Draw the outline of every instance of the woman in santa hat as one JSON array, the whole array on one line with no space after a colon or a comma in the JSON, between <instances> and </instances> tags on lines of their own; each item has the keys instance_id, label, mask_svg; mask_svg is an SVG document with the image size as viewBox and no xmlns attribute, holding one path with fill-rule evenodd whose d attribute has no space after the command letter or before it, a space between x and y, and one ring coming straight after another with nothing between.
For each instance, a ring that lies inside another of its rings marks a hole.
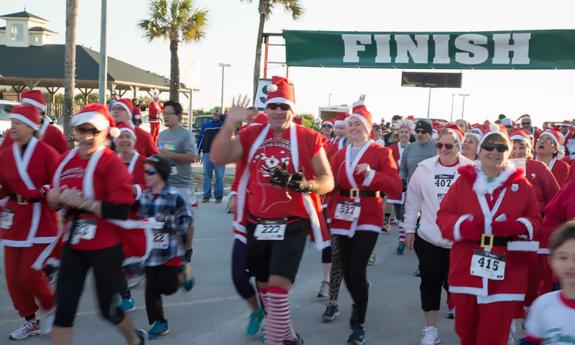
<instances>
[{"instance_id":1,"label":"woman in santa hat","mask_svg":"<svg viewBox=\"0 0 575 345\"><path fill-rule=\"evenodd\" d=\"M538 242L532 240L538 236L541 218L536 197L532 187L521 170L508 160L512 144L508 136L495 127L481 138L479 146L479 161L474 165L468 165L459 169L460 177L450 188L441 204L437 217L437 223L444 237L453 241L450 260L449 289L455 308L455 329L463 345L507 345L511 324L517 309L521 307L527 291L528 265L525 252L537 252Z\"/></svg>"},{"instance_id":2,"label":"woman in santa hat","mask_svg":"<svg viewBox=\"0 0 575 345\"><path fill-rule=\"evenodd\" d=\"M536 154L536 159L546 164L552 172L560 186L562 186L568 182L570 178L570 168L569 164L562 160L564 156L563 136L557 130L547 129L541 133L537 141L535 150Z\"/></svg>"},{"instance_id":3,"label":"woman in santa hat","mask_svg":"<svg viewBox=\"0 0 575 345\"><path fill-rule=\"evenodd\" d=\"M333 122L329 120L328 120L321 122L321 132L324 137L330 142L334 136L333 130L334 126Z\"/></svg>"},{"instance_id":4,"label":"woman in santa hat","mask_svg":"<svg viewBox=\"0 0 575 345\"><path fill-rule=\"evenodd\" d=\"M56 295L57 307L52 335L52 344L71 344L73 323L87 274L91 267L94 273L100 312L103 317L118 327L128 344L143 344L145 332L135 331L131 317L118 306L118 295L123 281L122 265L123 259L121 229L112 222L127 220L134 200L133 188L131 178L125 165L112 150L106 147L108 135L117 136L119 132L105 105L93 103L86 106L70 120L78 146L63 156L54 175L52 188L48 194L49 205L55 209L64 209L65 244L62 253L60 271L58 277Z\"/></svg>"},{"instance_id":5,"label":"woman in santa hat","mask_svg":"<svg viewBox=\"0 0 575 345\"><path fill-rule=\"evenodd\" d=\"M329 160L341 149L348 143L347 136L347 132L348 130L346 120L349 116L348 112L338 112L335 119L334 124L334 136L332 140L328 142L326 148L326 153Z\"/></svg>"},{"instance_id":6,"label":"woman in santa hat","mask_svg":"<svg viewBox=\"0 0 575 345\"><path fill-rule=\"evenodd\" d=\"M364 326L368 299L368 283L366 277L366 270L369 258L374 248L383 223L384 216L381 193L392 194L401 194L401 183L397 166L390 150L369 139L372 125L372 117L363 104L363 99L354 105L352 114L347 120L350 145L339 151L330 162L334 176L336 188L332 194L332 202L335 206L330 210L331 226L331 233L337 237L345 281L354 303L350 323L353 331L348 340L348 344L365 344Z\"/></svg>"},{"instance_id":7,"label":"woman in santa hat","mask_svg":"<svg viewBox=\"0 0 575 345\"><path fill-rule=\"evenodd\" d=\"M436 146L438 154L419 163L408 185L405 206L405 220L403 225L406 232L406 244L408 249L415 249L418 258L421 279L420 290L421 303L426 322L421 341L421 345L433 345L440 342L437 326L437 313L440 307L442 289L447 286L451 241L443 238L441 232L436 223L436 214L442 200L449 189L459 178L458 167L474 163L460 154L464 133L456 124L449 124L439 131Z\"/></svg>"},{"instance_id":8,"label":"woman in santa hat","mask_svg":"<svg viewBox=\"0 0 575 345\"><path fill-rule=\"evenodd\" d=\"M478 127L474 127L469 131L465 134L465 138L462 147L462 153L464 157L473 161L477 160L478 156L477 149L480 141L483 134L482 130Z\"/></svg>"},{"instance_id":9,"label":"woman in santa hat","mask_svg":"<svg viewBox=\"0 0 575 345\"><path fill-rule=\"evenodd\" d=\"M42 267L42 263L34 265L47 245L55 239L57 232L57 222L56 213L48 207L46 197L59 154L52 147L37 139L37 133L40 127L40 115L38 110L30 104L13 107L10 114L11 126L8 132L12 142L0 150L0 161L4 165L0 172L0 198L8 197L8 201L1 213L0 237L5 253L5 271L8 290L14 306L24 321L19 328L10 333L9 338L13 340L21 340L34 335L49 333L54 319L55 303L54 295L43 272L32 267ZM39 322L35 313L40 317Z\"/></svg>"}]
</instances>

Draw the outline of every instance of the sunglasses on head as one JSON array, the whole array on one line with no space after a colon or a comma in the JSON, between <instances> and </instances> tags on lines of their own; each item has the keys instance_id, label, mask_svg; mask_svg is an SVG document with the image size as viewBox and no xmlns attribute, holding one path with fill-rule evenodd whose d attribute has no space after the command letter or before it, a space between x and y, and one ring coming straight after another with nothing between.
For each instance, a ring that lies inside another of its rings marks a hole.
<instances>
[{"instance_id":1,"label":"sunglasses on head","mask_svg":"<svg viewBox=\"0 0 575 345\"><path fill-rule=\"evenodd\" d=\"M146 169L145 172L147 175L152 176L158 173L158 171L156 169L152 168L148 169Z\"/></svg>"},{"instance_id":2,"label":"sunglasses on head","mask_svg":"<svg viewBox=\"0 0 575 345\"><path fill-rule=\"evenodd\" d=\"M454 148L454 144L448 144L450 143L445 144L441 143L436 143L436 145L435 145L437 149L442 149L444 147L448 150L450 150Z\"/></svg>"},{"instance_id":3,"label":"sunglasses on head","mask_svg":"<svg viewBox=\"0 0 575 345\"><path fill-rule=\"evenodd\" d=\"M78 134L87 135L85 134L90 134L94 136L98 135L101 132L95 128L88 128L78 127L74 129Z\"/></svg>"},{"instance_id":4,"label":"sunglasses on head","mask_svg":"<svg viewBox=\"0 0 575 345\"><path fill-rule=\"evenodd\" d=\"M272 109L270 110L275 110L279 107L282 111L286 111L291 109L290 105L282 103L272 103L268 105L267 104L267 108Z\"/></svg>"},{"instance_id":5,"label":"sunglasses on head","mask_svg":"<svg viewBox=\"0 0 575 345\"><path fill-rule=\"evenodd\" d=\"M491 152L494 150L495 150L500 153L502 153L509 150L508 146L505 144L498 144L486 143L488 144L483 144L481 147L481 149Z\"/></svg>"}]
</instances>

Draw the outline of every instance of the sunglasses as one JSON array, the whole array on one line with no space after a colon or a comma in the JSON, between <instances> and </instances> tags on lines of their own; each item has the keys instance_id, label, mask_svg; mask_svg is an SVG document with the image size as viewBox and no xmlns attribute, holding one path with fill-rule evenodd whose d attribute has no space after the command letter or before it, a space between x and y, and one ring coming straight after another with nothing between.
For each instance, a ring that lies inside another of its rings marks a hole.
<instances>
[{"instance_id":1,"label":"sunglasses","mask_svg":"<svg viewBox=\"0 0 575 345\"><path fill-rule=\"evenodd\" d=\"M268 105L267 104L267 108L272 109L270 110L275 110L279 107L282 111L286 111L291 109L290 105L281 103L272 103Z\"/></svg>"},{"instance_id":2,"label":"sunglasses","mask_svg":"<svg viewBox=\"0 0 575 345\"><path fill-rule=\"evenodd\" d=\"M145 170L145 174L150 175L148 176L152 176L158 173L159 172L155 169L151 168Z\"/></svg>"},{"instance_id":3,"label":"sunglasses","mask_svg":"<svg viewBox=\"0 0 575 345\"><path fill-rule=\"evenodd\" d=\"M481 147L481 149L491 152L494 150L495 150L500 153L501 153L505 152L509 150L508 146L505 144L483 144Z\"/></svg>"},{"instance_id":4,"label":"sunglasses","mask_svg":"<svg viewBox=\"0 0 575 345\"><path fill-rule=\"evenodd\" d=\"M448 150L450 150L454 148L454 145L452 144L446 144L440 143L436 143L436 145L435 145L437 149L442 149L444 147Z\"/></svg>"},{"instance_id":5,"label":"sunglasses","mask_svg":"<svg viewBox=\"0 0 575 345\"><path fill-rule=\"evenodd\" d=\"M79 134L85 135L88 134L95 136L99 134L101 132L95 128L85 128L79 127L74 130Z\"/></svg>"},{"instance_id":6,"label":"sunglasses","mask_svg":"<svg viewBox=\"0 0 575 345\"><path fill-rule=\"evenodd\" d=\"M418 134L426 134L427 132L426 130L418 129L417 129L414 131Z\"/></svg>"}]
</instances>

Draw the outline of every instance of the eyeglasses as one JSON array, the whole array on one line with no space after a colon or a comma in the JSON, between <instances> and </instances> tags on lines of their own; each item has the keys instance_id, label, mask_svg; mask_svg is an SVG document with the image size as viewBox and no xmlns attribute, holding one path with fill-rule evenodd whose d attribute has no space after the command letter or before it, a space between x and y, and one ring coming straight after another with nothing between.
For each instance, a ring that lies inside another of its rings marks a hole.
<instances>
[{"instance_id":1,"label":"eyeglasses","mask_svg":"<svg viewBox=\"0 0 575 345\"><path fill-rule=\"evenodd\" d=\"M176 113L170 112L163 112L163 114L164 116L169 115L178 115Z\"/></svg>"},{"instance_id":2,"label":"eyeglasses","mask_svg":"<svg viewBox=\"0 0 575 345\"><path fill-rule=\"evenodd\" d=\"M418 134L425 134L428 132L425 130L421 129L417 129L414 131Z\"/></svg>"},{"instance_id":3,"label":"eyeglasses","mask_svg":"<svg viewBox=\"0 0 575 345\"><path fill-rule=\"evenodd\" d=\"M555 145L554 144L553 140L544 138L538 138L537 142L539 143L543 143L551 145Z\"/></svg>"},{"instance_id":4,"label":"eyeglasses","mask_svg":"<svg viewBox=\"0 0 575 345\"><path fill-rule=\"evenodd\" d=\"M505 144L483 144L481 147L481 149L483 149L489 152L491 152L494 150L495 150L500 153L501 153L505 152L509 150L508 146Z\"/></svg>"},{"instance_id":5,"label":"eyeglasses","mask_svg":"<svg viewBox=\"0 0 575 345\"><path fill-rule=\"evenodd\" d=\"M112 106L111 109L113 111L126 111L125 108L124 108L121 106Z\"/></svg>"},{"instance_id":6,"label":"eyeglasses","mask_svg":"<svg viewBox=\"0 0 575 345\"><path fill-rule=\"evenodd\" d=\"M95 128L86 128L78 127L76 128L75 129L76 133L83 135L85 135L89 134L95 136L99 134L101 132Z\"/></svg>"},{"instance_id":7,"label":"eyeglasses","mask_svg":"<svg viewBox=\"0 0 575 345\"><path fill-rule=\"evenodd\" d=\"M437 144L435 145L437 149L443 149L441 148L445 147L445 149L450 150L454 148L454 145L452 144L435 143Z\"/></svg>"},{"instance_id":8,"label":"eyeglasses","mask_svg":"<svg viewBox=\"0 0 575 345\"><path fill-rule=\"evenodd\" d=\"M522 125L531 125L531 122L521 122Z\"/></svg>"},{"instance_id":9,"label":"eyeglasses","mask_svg":"<svg viewBox=\"0 0 575 345\"><path fill-rule=\"evenodd\" d=\"M276 110L279 107L282 111L286 111L291 109L290 105L282 103L270 103L272 104L268 104L267 107L268 108L272 110Z\"/></svg>"},{"instance_id":10,"label":"eyeglasses","mask_svg":"<svg viewBox=\"0 0 575 345\"><path fill-rule=\"evenodd\" d=\"M333 128L333 126L329 125L322 125L322 128Z\"/></svg>"},{"instance_id":11,"label":"eyeglasses","mask_svg":"<svg viewBox=\"0 0 575 345\"><path fill-rule=\"evenodd\" d=\"M146 175L152 176L158 173L159 172L155 169L151 168L150 169L146 169L145 172Z\"/></svg>"}]
</instances>

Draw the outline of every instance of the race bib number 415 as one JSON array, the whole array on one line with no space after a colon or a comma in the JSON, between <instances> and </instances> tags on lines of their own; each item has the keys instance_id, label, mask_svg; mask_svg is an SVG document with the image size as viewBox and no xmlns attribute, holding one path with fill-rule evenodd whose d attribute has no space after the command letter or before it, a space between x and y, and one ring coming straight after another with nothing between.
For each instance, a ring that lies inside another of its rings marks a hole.
<instances>
[{"instance_id":1,"label":"race bib number 415","mask_svg":"<svg viewBox=\"0 0 575 345\"><path fill-rule=\"evenodd\" d=\"M505 276L505 258L504 256L479 250L474 252L471 263L471 275L487 278L491 280L503 280Z\"/></svg>"},{"instance_id":2,"label":"race bib number 415","mask_svg":"<svg viewBox=\"0 0 575 345\"><path fill-rule=\"evenodd\" d=\"M271 224L258 224L255 229L254 236L259 240L283 240L285 236L285 231L288 224L269 223Z\"/></svg>"}]
</instances>

